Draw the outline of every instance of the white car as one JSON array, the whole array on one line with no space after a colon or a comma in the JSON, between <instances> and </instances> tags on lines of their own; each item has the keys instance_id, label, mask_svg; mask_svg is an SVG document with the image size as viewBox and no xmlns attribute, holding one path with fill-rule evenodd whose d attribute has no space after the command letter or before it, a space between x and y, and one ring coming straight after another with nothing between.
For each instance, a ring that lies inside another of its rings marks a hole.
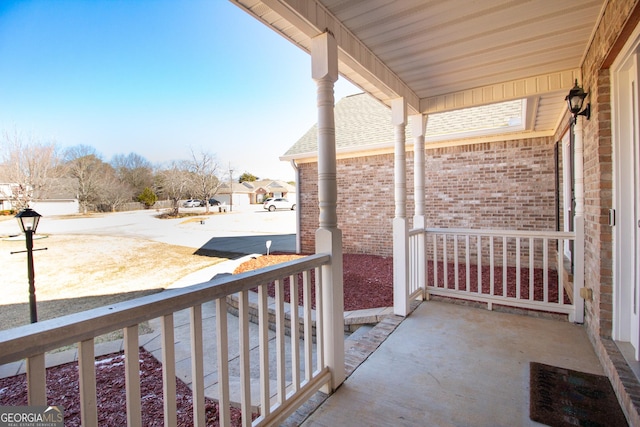
<instances>
[{"instance_id":1,"label":"white car","mask_svg":"<svg viewBox=\"0 0 640 427\"><path fill-rule=\"evenodd\" d=\"M196 199L188 199L190 200L186 200L183 204L184 207L197 207L201 206L201 201Z\"/></svg>"},{"instance_id":2,"label":"white car","mask_svg":"<svg viewBox=\"0 0 640 427\"><path fill-rule=\"evenodd\" d=\"M263 208L272 212L276 210L276 209L280 209L295 210L296 204L290 201L285 198L270 198L265 200L263 204Z\"/></svg>"}]
</instances>

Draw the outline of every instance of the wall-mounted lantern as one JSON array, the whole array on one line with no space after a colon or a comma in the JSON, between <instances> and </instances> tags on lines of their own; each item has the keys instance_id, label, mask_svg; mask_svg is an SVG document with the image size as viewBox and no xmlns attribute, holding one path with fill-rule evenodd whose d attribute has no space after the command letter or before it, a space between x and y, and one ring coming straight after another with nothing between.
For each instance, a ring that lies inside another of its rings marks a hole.
<instances>
[{"instance_id":1,"label":"wall-mounted lantern","mask_svg":"<svg viewBox=\"0 0 640 427\"><path fill-rule=\"evenodd\" d=\"M573 123L575 124L578 116L585 116L588 121L590 118L590 103L587 103L586 107L583 110L584 100L588 95L578 83L577 78L574 87L570 91L565 99L568 104L568 108L573 117Z\"/></svg>"}]
</instances>

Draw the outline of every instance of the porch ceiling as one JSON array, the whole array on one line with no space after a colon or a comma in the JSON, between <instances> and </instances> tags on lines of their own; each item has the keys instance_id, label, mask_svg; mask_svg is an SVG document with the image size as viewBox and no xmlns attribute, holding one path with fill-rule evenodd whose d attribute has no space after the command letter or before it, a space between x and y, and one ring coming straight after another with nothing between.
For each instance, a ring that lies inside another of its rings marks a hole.
<instances>
[{"instance_id":1,"label":"porch ceiling","mask_svg":"<svg viewBox=\"0 0 640 427\"><path fill-rule=\"evenodd\" d=\"M389 106L393 98L405 97L412 112L435 113L523 98L527 99L527 132L550 135L557 129L565 112L564 96L573 85L575 79L581 80L579 69L606 0L486 0L480 1L450 0L230 0L306 51L310 50L310 39L328 29L335 36L339 47L339 66L341 75Z\"/></svg>"}]
</instances>

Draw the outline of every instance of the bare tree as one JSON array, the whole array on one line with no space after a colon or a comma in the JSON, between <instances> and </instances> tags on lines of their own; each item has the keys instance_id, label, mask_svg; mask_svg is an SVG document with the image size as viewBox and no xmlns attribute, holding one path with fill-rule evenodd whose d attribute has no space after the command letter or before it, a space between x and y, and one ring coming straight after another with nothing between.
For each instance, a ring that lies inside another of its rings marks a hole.
<instances>
[{"instance_id":1,"label":"bare tree","mask_svg":"<svg viewBox=\"0 0 640 427\"><path fill-rule=\"evenodd\" d=\"M168 168L162 170L157 173L157 178L160 194L168 199L172 201L173 211L173 215L177 217L179 210L179 201L188 194L190 183L191 185L191 175L189 171L189 164L185 161L173 161Z\"/></svg>"},{"instance_id":2,"label":"bare tree","mask_svg":"<svg viewBox=\"0 0 640 427\"><path fill-rule=\"evenodd\" d=\"M130 153L127 155L120 154L113 157L111 164L114 168L120 180L128 185L132 190L132 199L141 194L145 188L154 188L153 166L147 159L140 155L135 153Z\"/></svg>"},{"instance_id":3,"label":"bare tree","mask_svg":"<svg viewBox=\"0 0 640 427\"><path fill-rule=\"evenodd\" d=\"M104 169L105 174L98 184L99 189L98 198L101 203L108 206L111 211L115 212L118 207L128 202L130 202L134 193L128 183L124 182L118 177L114 168L109 165L105 164Z\"/></svg>"},{"instance_id":4,"label":"bare tree","mask_svg":"<svg viewBox=\"0 0 640 427\"><path fill-rule=\"evenodd\" d=\"M45 143L36 141L30 136L26 136L15 130L11 132L3 130L0 148L0 153L3 165L0 169L3 175L0 179L9 185L11 189L10 195L12 204L19 209L27 207L32 200L46 197L59 175L58 167L60 160L56 145L52 143Z\"/></svg>"},{"instance_id":5,"label":"bare tree","mask_svg":"<svg viewBox=\"0 0 640 427\"><path fill-rule=\"evenodd\" d=\"M197 156L193 150L191 150L192 158L190 162L190 170L192 174L193 189L197 198L205 201L206 211L208 213L210 208L209 203L209 199L216 194L222 183L217 176L219 168L214 156L207 152L202 151Z\"/></svg>"},{"instance_id":6,"label":"bare tree","mask_svg":"<svg viewBox=\"0 0 640 427\"><path fill-rule=\"evenodd\" d=\"M68 176L75 179L77 184L75 189L82 212L86 213L91 205L93 205L100 200L100 193L104 186L104 179L107 173L107 165L103 162L94 148L86 145L80 145L66 149L65 158L65 168Z\"/></svg>"}]
</instances>

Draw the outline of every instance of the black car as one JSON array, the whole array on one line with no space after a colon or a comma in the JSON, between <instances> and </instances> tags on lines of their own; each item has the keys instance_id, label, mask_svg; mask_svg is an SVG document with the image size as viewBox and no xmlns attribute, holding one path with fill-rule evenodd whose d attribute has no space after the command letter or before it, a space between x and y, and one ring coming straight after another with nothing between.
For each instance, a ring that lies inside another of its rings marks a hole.
<instances>
[{"instance_id":1,"label":"black car","mask_svg":"<svg viewBox=\"0 0 640 427\"><path fill-rule=\"evenodd\" d=\"M209 201L209 205L212 206L217 206L221 205L221 202L214 198L210 198Z\"/></svg>"}]
</instances>

